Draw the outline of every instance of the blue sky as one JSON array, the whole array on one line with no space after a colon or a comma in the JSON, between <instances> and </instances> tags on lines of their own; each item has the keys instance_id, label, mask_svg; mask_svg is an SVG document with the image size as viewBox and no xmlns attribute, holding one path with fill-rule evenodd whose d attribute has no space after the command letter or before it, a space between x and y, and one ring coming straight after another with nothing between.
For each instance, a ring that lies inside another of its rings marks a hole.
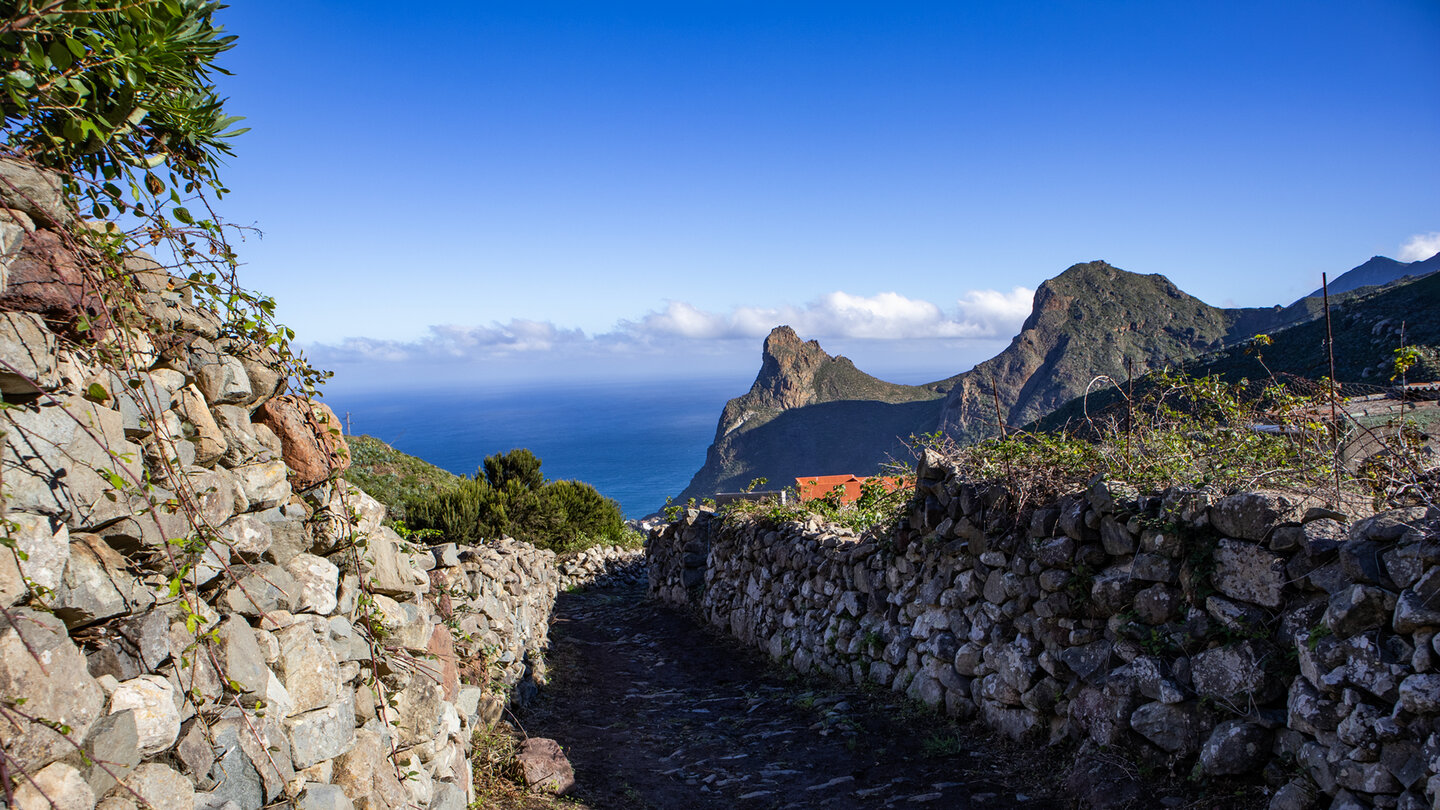
<instances>
[{"instance_id":1,"label":"blue sky","mask_svg":"<svg viewBox=\"0 0 1440 810\"><path fill-rule=\"evenodd\" d=\"M1213 305L1285 304L1375 254L1414 259L1440 245L1440 4L1430 0L1355 2L600 2L287 2L243 0L219 16L239 40L219 86L253 131L236 140L221 215L264 232L240 245L246 285L277 297L280 315L345 387L395 384L420 374L474 380L575 374L661 376L706 369L753 375L762 334L783 321L884 376L914 382L956 374L1004 346L1025 315L1034 287L1076 262L1102 258L1132 272L1161 273Z\"/></svg>"}]
</instances>

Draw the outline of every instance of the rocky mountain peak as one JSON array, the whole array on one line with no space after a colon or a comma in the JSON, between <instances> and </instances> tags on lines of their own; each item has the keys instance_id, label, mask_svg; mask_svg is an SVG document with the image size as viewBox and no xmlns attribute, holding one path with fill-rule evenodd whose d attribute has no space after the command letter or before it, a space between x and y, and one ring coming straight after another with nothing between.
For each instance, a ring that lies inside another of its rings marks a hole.
<instances>
[{"instance_id":1,"label":"rocky mountain peak","mask_svg":"<svg viewBox=\"0 0 1440 810\"><path fill-rule=\"evenodd\" d=\"M789 325L774 327L764 342L761 369L750 391L756 405L763 407L786 408L800 407L813 401L815 395L814 376L822 365L835 359L823 350L816 340L803 341Z\"/></svg>"}]
</instances>

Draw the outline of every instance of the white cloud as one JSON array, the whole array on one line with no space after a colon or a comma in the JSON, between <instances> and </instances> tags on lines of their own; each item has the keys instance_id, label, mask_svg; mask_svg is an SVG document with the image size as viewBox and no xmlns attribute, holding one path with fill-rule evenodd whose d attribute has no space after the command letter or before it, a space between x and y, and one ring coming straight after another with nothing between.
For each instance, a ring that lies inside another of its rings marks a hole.
<instances>
[{"instance_id":1,"label":"white cloud","mask_svg":"<svg viewBox=\"0 0 1440 810\"><path fill-rule=\"evenodd\" d=\"M1400 249L1398 260L1408 262L1425 260L1440 252L1440 232L1431 232L1412 236Z\"/></svg>"},{"instance_id":2,"label":"white cloud","mask_svg":"<svg viewBox=\"0 0 1440 810\"><path fill-rule=\"evenodd\" d=\"M699 339L738 338L761 338L777 325L788 324L806 338L905 339L956 339L1007 336L1014 333L1029 312L1034 291L1018 286L1008 293L991 290L973 291L957 302L955 311L947 314L937 304L888 292L866 297L839 291L829 293L803 306L764 307L738 307L727 313L708 312L682 301L670 301L663 311L649 313L637 322L621 322L619 330L638 336L660 336Z\"/></svg>"},{"instance_id":3,"label":"white cloud","mask_svg":"<svg viewBox=\"0 0 1440 810\"><path fill-rule=\"evenodd\" d=\"M685 301L669 301L663 310L648 313L637 321L621 320L612 331L593 336L544 321L516 319L504 324L468 327L449 325L431 326L425 337L411 342L351 337L335 345L316 345L310 352L317 363L476 361L511 359L561 350L569 357L636 354L666 351L682 341L689 351L704 352L706 345L723 341L760 340L776 326L787 323L806 339L901 340L937 341L1007 337L1015 333L1030 310L1034 291L1018 286L1007 293L993 290L969 291L948 313L936 304L890 292L866 296L834 291L802 306L737 307L726 313L705 311Z\"/></svg>"},{"instance_id":4,"label":"white cloud","mask_svg":"<svg viewBox=\"0 0 1440 810\"><path fill-rule=\"evenodd\" d=\"M429 335L415 341L380 340L362 337L348 338L337 345L319 345L314 353L318 359L334 362L351 362L366 361L397 362L510 356L521 353L552 350L567 345L584 344L588 339L579 329L563 329L549 322L515 319L506 324L495 323L490 326L465 327L452 325L429 326Z\"/></svg>"}]
</instances>

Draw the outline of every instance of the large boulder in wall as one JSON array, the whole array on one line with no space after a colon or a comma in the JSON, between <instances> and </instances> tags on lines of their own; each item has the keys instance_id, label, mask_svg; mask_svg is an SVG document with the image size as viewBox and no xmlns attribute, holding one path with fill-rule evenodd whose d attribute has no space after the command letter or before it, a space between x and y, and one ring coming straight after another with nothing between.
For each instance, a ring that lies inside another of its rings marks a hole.
<instances>
[{"instance_id":1,"label":"large boulder in wall","mask_svg":"<svg viewBox=\"0 0 1440 810\"><path fill-rule=\"evenodd\" d=\"M281 440L283 460L289 469L292 487L299 492L310 489L338 475L349 468L350 460L349 448L341 434L339 419L328 406L296 395L285 395L269 400L256 411L254 421L266 425Z\"/></svg>"},{"instance_id":2,"label":"large boulder in wall","mask_svg":"<svg viewBox=\"0 0 1440 810\"><path fill-rule=\"evenodd\" d=\"M81 313L93 322L103 319L105 310L95 290L86 283L77 257L55 232L41 230L24 234L19 252L9 261L7 285L0 297L0 310L33 312L45 318L56 330L67 332L74 330Z\"/></svg>"}]
</instances>

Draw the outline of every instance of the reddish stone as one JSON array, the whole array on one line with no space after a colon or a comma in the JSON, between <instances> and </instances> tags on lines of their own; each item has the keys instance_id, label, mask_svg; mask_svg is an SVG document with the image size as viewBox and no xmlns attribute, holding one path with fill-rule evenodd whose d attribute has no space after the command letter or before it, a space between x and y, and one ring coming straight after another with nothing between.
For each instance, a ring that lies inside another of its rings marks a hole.
<instances>
[{"instance_id":1,"label":"reddish stone","mask_svg":"<svg viewBox=\"0 0 1440 810\"><path fill-rule=\"evenodd\" d=\"M101 319L104 307L92 289L88 289L80 266L73 252L66 247L59 235L50 231L40 230L24 234L20 251L9 265L8 283L0 296L0 309L33 312L41 315L59 331L75 334L79 315L83 313L94 323Z\"/></svg>"},{"instance_id":2,"label":"reddish stone","mask_svg":"<svg viewBox=\"0 0 1440 810\"><path fill-rule=\"evenodd\" d=\"M427 646L427 651L434 656L433 662L429 662L436 670L430 674L437 679L443 691L446 700L453 702L457 699L460 684L458 662L453 638L445 625L435 625Z\"/></svg>"},{"instance_id":3,"label":"reddish stone","mask_svg":"<svg viewBox=\"0 0 1440 810\"><path fill-rule=\"evenodd\" d=\"M562 795L575 784L574 772L572 767L559 744L555 740L546 738L529 738L524 741L517 758L522 770L526 784L532 788Z\"/></svg>"},{"instance_id":4,"label":"reddish stone","mask_svg":"<svg viewBox=\"0 0 1440 810\"><path fill-rule=\"evenodd\" d=\"M256 411L254 421L268 426L281 441L283 460L290 469L290 482L296 491L307 490L340 474L350 466L350 456L348 446L339 430L340 422L329 406L295 395L272 398Z\"/></svg>"}]
</instances>

